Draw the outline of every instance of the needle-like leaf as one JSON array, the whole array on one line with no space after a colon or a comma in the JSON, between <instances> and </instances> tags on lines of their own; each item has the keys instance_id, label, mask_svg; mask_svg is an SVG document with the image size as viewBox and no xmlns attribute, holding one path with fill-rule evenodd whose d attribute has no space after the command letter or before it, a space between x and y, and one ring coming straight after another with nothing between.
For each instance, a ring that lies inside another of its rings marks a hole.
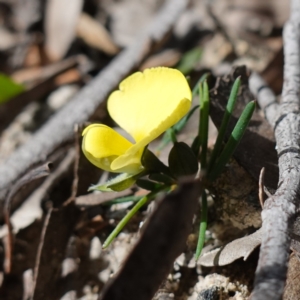
<instances>
[{"instance_id":1,"label":"needle-like leaf","mask_svg":"<svg viewBox=\"0 0 300 300\"><path fill-rule=\"evenodd\" d=\"M169 189L169 187L163 186L157 190L148 194L140 199L135 205L126 215L119 223L105 241L103 245L103 249L107 248L124 227L135 214L137 211L149 201L156 197L158 193L164 190Z\"/></svg>"},{"instance_id":2,"label":"needle-like leaf","mask_svg":"<svg viewBox=\"0 0 300 300\"><path fill-rule=\"evenodd\" d=\"M236 125L233 130L229 139L215 164L212 167L211 172L208 173L207 177L209 181L214 181L222 171L224 167L229 160L232 155L237 147L243 136L250 120L255 109L256 103L255 101L250 101L247 105L243 111Z\"/></svg>"},{"instance_id":3,"label":"needle-like leaf","mask_svg":"<svg viewBox=\"0 0 300 300\"><path fill-rule=\"evenodd\" d=\"M222 146L222 142L224 141L224 137L231 117L234 109L237 98L238 93L241 82L240 77L238 77L235 81L231 90L230 96L228 101L224 115L222 121L219 131L210 159L208 168L208 172L210 171L216 160L221 150Z\"/></svg>"},{"instance_id":4,"label":"needle-like leaf","mask_svg":"<svg viewBox=\"0 0 300 300\"><path fill-rule=\"evenodd\" d=\"M202 170L206 168L207 143L208 141L208 134L209 112L209 89L206 79L203 84L203 88L199 91L201 91L200 98L200 118L198 134L200 142L201 149L200 160L201 168Z\"/></svg>"}]
</instances>

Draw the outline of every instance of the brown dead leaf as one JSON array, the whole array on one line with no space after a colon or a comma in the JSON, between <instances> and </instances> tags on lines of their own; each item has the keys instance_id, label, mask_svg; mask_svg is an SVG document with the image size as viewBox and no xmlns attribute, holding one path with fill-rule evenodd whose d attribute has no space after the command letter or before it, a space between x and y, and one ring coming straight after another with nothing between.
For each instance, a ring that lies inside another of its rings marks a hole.
<instances>
[{"instance_id":1,"label":"brown dead leaf","mask_svg":"<svg viewBox=\"0 0 300 300\"><path fill-rule=\"evenodd\" d=\"M27 39L19 35L15 34L11 32L5 28L4 27L0 27L0 37L1 35L0 44L0 50L3 51L9 50L10 48L15 47L18 43L23 42Z\"/></svg>"},{"instance_id":2,"label":"brown dead leaf","mask_svg":"<svg viewBox=\"0 0 300 300\"><path fill-rule=\"evenodd\" d=\"M213 38L208 41L203 49L202 57L201 60L201 64L202 68L213 68L217 66L231 53L232 53L232 47L225 37L219 33L216 33Z\"/></svg>"},{"instance_id":3,"label":"brown dead leaf","mask_svg":"<svg viewBox=\"0 0 300 300\"><path fill-rule=\"evenodd\" d=\"M76 68L74 68L69 70L59 75L55 78L55 84L58 86L69 84L80 81L82 75L78 69Z\"/></svg>"},{"instance_id":4,"label":"brown dead leaf","mask_svg":"<svg viewBox=\"0 0 300 300\"><path fill-rule=\"evenodd\" d=\"M24 61L24 67L27 68L40 66L43 62L43 59L40 47L40 45L34 44L35 45L31 45L28 50Z\"/></svg>"},{"instance_id":5,"label":"brown dead leaf","mask_svg":"<svg viewBox=\"0 0 300 300\"><path fill-rule=\"evenodd\" d=\"M70 1L66 0L51 0L47 1L45 17L45 33L46 37L45 44L45 51L51 61L57 61L61 59L66 53L70 46L75 36L76 32L76 27L80 14L82 8L83 2L82 0L73 0L70 4Z\"/></svg>"},{"instance_id":6,"label":"brown dead leaf","mask_svg":"<svg viewBox=\"0 0 300 300\"><path fill-rule=\"evenodd\" d=\"M181 57L181 53L178 51L174 49L168 49L156 54L155 54L151 56L140 66L140 70L142 71L148 68L157 67L159 66L172 67L179 61Z\"/></svg>"},{"instance_id":7,"label":"brown dead leaf","mask_svg":"<svg viewBox=\"0 0 300 300\"><path fill-rule=\"evenodd\" d=\"M48 65L49 66L35 67L27 68L14 72L11 76L13 80L21 84L24 84L29 89L40 84L42 82L52 77L57 76L67 71L72 70L80 63L80 56L72 56L62 61Z\"/></svg>"},{"instance_id":8,"label":"brown dead leaf","mask_svg":"<svg viewBox=\"0 0 300 300\"><path fill-rule=\"evenodd\" d=\"M90 16L88 14L82 13L79 18L77 26L77 36L83 39L88 45L97 49L104 52L109 55L113 55L119 52L119 49L114 42L111 37L109 33L103 25L99 22L98 22Z\"/></svg>"},{"instance_id":9,"label":"brown dead leaf","mask_svg":"<svg viewBox=\"0 0 300 300\"><path fill-rule=\"evenodd\" d=\"M231 242L222 248L218 248L211 251L207 253L200 257L199 261L200 265L208 267L217 266L222 266L227 265L233 262L238 259L243 258L244 262L254 250L257 246L259 246L261 242L262 230L260 229L254 233L248 236L237 239Z\"/></svg>"}]
</instances>

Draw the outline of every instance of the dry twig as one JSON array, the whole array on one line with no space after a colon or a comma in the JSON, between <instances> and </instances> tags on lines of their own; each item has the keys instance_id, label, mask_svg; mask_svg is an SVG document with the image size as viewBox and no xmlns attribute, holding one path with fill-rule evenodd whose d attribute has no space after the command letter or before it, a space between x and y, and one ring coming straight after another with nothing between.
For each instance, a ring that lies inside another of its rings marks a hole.
<instances>
[{"instance_id":1,"label":"dry twig","mask_svg":"<svg viewBox=\"0 0 300 300\"><path fill-rule=\"evenodd\" d=\"M261 207L263 210L264 201L265 197L264 199L264 180L265 174L265 170L264 166L261 170L259 178L259 199Z\"/></svg>"},{"instance_id":2,"label":"dry twig","mask_svg":"<svg viewBox=\"0 0 300 300\"><path fill-rule=\"evenodd\" d=\"M272 90L268 87L266 83L263 79L258 73L254 72L253 71L251 75L249 78L249 88L252 93L257 97L257 100L262 110L264 111L265 117L272 127L274 128L278 115L278 110L279 106L276 99L276 96Z\"/></svg>"},{"instance_id":3,"label":"dry twig","mask_svg":"<svg viewBox=\"0 0 300 300\"><path fill-rule=\"evenodd\" d=\"M300 1L294 0L291 3L291 15L289 20L284 27L284 56L285 60L284 71L284 82L282 94L282 102L279 109L279 117L275 125L275 135L277 143L277 151L279 159L279 166L280 174L278 188L275 194L266 200L262 214L263 226L262 225L263 234L259 260L256 272L255 284L251 300L281 299L286 279L290 242L289 232L295 219L295 215L299 207L300 179L300 158L299 154L300 150L300 116L299 112L300 106L299 96L300 86L300 51L299 47L300 27Z\"/></svg>"}]
</instances>

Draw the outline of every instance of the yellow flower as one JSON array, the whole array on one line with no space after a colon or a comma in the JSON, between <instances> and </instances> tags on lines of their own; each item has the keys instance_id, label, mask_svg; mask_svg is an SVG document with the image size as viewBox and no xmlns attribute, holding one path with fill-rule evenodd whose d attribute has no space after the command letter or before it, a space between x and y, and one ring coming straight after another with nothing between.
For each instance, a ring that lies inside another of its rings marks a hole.
<instances>
[{"instance_id":1,"label":"yellow flower","mask_svg":"<svg viewBox=\"0 0 300 300\"><path fill-rule=\"evenodd\" d=\"M102 169L110 172L136 174L142 172L141 158L144 148L152 141L180 120L190 109L192 94L184 75L177 70L163 67L158 67L135 73L121 82L119 90L112 93L108 100L108 111L113 120L133 137L135 144L129 141L108 126L101 124L93 124L87 127L83 132L83 141L82 148L85 155L90 162Z\"/></svg>"}]
</instances>

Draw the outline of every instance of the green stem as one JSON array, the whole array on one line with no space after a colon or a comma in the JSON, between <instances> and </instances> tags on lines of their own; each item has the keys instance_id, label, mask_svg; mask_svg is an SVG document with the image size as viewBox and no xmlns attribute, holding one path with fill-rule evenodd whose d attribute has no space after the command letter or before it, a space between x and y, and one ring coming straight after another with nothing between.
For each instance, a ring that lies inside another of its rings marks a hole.
<instances>
[{"instance_id":1,"label":"green stem","mask_svg":"<svg viewBox=\"0 0 300 300\"><path fill-rule=\"evenodd\" d=\"M201 151L200 158L201 168L202 170L206 168L207 145L208 141L208 134L209 112L209 90L208 85L206 79L203 84L203 89L199 89L202 95L200 95L200 118L198 135L200 139L201 145Z\"/></svg>"},{"instance_id":2,"label":"green stem","mask_svg":"<svg viewBox=\"0 0 300 300\"><path fill-rule=\"evenodd\" d=\"M175 131L172 127L168 129L170 134L171 139L174 145L177 141L177 140Z\"/></svg>"},{"instance_id":3,"label":"green stem","mask_svg":"<svg viewBox=\"0 0 300 300\"><path fill-rule=\"evenodd\" d=\"M198 259L201 254L205 241L205 235L207 227L207 196L205 190L203 190L201 200L202 200L201 211L199 234L198 239L197 247L196 251L195 258L197 261Z\"/></svg>"},{"instance_id":4,"label":"green stem","mask_svg":"<svg viewBox=\"0 0 300 300\"><path fill-rule=\"evenodd\" d=\"M111 200L109 200L109 201L102 204L104 206L110 206L114 204L117 204L129 202L135 202L139 201L142 197L143 196L125 196L127 197L122 197Z\"/></svg>"},{"instance_id":5,"label":"green stem","mask_svg":"<svg viewBox=\"0 0 300 300\"><path fill-rule=\"evenodd\" d=\"M139 200L135 205L126 215L118 224L105 241L102 247L104 249L108 247L114 239L120 232L129 221L140 208L145 205L148 201L152 199L160 192L164 190L169 189L169 187L164 186L162 187L161 187L156 191L150 193Z\"/></svg>"}]
</instances>

